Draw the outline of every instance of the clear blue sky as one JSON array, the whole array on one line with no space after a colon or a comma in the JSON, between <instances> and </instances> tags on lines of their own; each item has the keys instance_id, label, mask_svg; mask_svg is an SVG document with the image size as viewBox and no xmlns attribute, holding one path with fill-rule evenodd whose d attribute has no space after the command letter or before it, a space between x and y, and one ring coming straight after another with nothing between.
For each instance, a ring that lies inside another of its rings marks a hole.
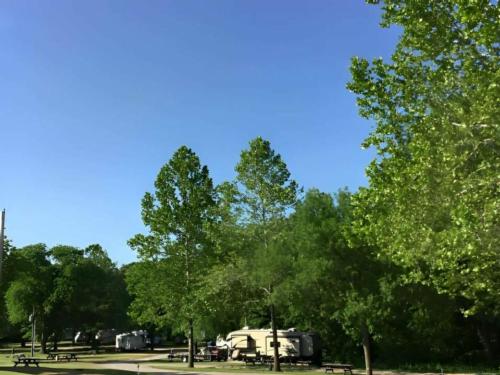
<instances>
[{"instance_id":1,"label":"clear blue sky","mask_svg":"<svg viewBox=\"0 0 500 375\"><path fill-rule=\"evenodd\" d=\"M294 178L305 188L315 187L330 193L346 185L353 191L366 183L364 169L374 154L359 147L372 125L358 116L354 96L345 89L351 56L389 57L397 41L398 30L379 28L380 10L359 0L307 0L121 1L37 1L3 0L0 4L0 115L1 163L0 208L7 208L7 234L17 247L42 241L48 245L67 244L82 247L92 243L101 243L120 265L135 260L135 255L126 244L127 239L144 229L140 217L140 201L144 193L151 190L157 172L178 147L185 144L193 149L208 166L216 183L233 178L240 151L256 136L267 138L286 161Z\"/></svg>"}]
</instances>

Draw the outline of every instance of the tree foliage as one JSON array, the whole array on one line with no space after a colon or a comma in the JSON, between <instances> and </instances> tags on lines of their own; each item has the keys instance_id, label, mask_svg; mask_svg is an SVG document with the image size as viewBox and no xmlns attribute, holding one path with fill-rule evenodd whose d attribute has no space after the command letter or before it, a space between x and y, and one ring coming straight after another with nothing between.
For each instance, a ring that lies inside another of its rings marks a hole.
<instances>
[{"instance_id":1,"label":"tree foliage","mask_svg":"<svg viewBox=\"0 0 500 375\"><path fill-rule=\"evenodd\" d=\"M102 328L123 327L127 324L125 312L128 304L128 297L122 275L99 245L92 245L83 250L70 246L56 246L48 250L44 244L37 244L10 251L8 257L9 282L5 294L6 309L10 323L17 327L30 338L30 329L29 316L34 312L43 352L51 336L56 346L64 329L82 330L91 334Z\"/></svg>"},{"instance_id":2,"label":"tree foliage","mask_svg":"<svg viewBox=\"0 0 500 375\"><path fill-rule=\"evenodd\" d=\"M290 178L290 173L284 161L271 147L270 142L259 137L250 142L249 148L241 152L240 160L236 167L238 185L240 189L240 203L244 212L243 219L246 224L246 229L255 239L253 256L251 260L247 258L246 267L249 271L249 283L256 289L264 291L264 300L270 310L271 326L273 333L273 341L277 342L277 332L275 316L276 301L280 284L289 276L289 259L280 237L287 211L294 206L297 200L298 184ZM280 371L277 345L274 345L274 371Z\"/></svg>"},{"instance_id":3,"label":"tree foliage","mask_svg":"<svg viewBox=\"0 0 500 375\"><path fill-rule=\"evenodd\" d=\"M130 246L137 251L141 259L149 262L132 267L129 281L139 280L143 273L156 272L163 285L159 290L165 292L161 297L151 296L161 301L162 312L168 316L173 324L181 322L189 339L189 366L193 367L193 332L195 320L201 315L200 293L203 277L211 262L213 248L210 243L207 233L209 224L213 221L214 209L216 204L215 191L206 166L201 166L199 158L192 150L184 146L177 150L169 161L161 169L155 182L155 193L146 193L142 201L142 219L149 231L148 235L138 234L129 241ZM140 298L135 304L142 303ZM144 279L150 280L147 274Z\"/></svg>"},{"instance_id":4,"label":"tree foliage","mask_svg":"<svg viewBox=\"0 0 500 375\"><path fill-rule=\"evenodd\" d=\"M357 94L361 115L375 120L377 125L365 142L365 146L373 146L379 154L368 169L370 186L357 195L357 231L407 271L408 280L431 286L440 293L463 298L462 312L466 315L499 313L500 289L499 197L498 172L500 168L499 125L498 4L488 1L445 1L436 2L384 1L382 26L397 25L402 27L402 35L390 62L376 59L370 63L362 58L352 59L352 81L347 86Z\"/></svg>"}]
</instances>

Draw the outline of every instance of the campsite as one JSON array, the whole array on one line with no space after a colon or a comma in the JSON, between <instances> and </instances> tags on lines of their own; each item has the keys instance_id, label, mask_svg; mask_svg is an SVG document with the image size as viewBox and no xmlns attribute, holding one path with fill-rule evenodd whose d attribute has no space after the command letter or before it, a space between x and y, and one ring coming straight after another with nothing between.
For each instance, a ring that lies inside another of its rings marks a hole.
<instances>
[{"instance_id":1,"label":"campsite","mask_svg":"<svg viewBox=\"0 0 500 375\"><path fill-rule=\"evenodd\" d=\"M2 0L0 8L0 141L0 374L60 375L282 373L359 375L500 374L500 4L489 0Z\"/></svg>"}]
</instances>

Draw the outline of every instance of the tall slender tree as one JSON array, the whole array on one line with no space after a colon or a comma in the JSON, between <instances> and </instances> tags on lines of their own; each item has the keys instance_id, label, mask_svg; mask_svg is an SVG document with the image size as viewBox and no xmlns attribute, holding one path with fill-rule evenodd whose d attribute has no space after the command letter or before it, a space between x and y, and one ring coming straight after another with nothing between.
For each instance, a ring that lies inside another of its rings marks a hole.
<instances>
[{"instance_id":1,"label":"tall slender tree","mask_svg":"<svg viewBox=\"0 0 500 375\"><path fill-rule=\"evenodd\" d=\"M19 269L14 278L11 282L6 292L5 297L9 320L12 323L21 326L23 331L30 332L28 318L34 311L34 317L41 340L41 348L43 353L45 351L47 339L50 332L50 313L52 302L50 298L54 281L53 268L48 258L48 252L45 244L37 244L24 247L17 251ZM36 338L31 337L32 341Z\"/></svg>"},{"instance_id":2,"label":"tall slender tree","mask_svg":"<svg viewBox=\"0 0 500 375\"><path fill-rule=\"evenodd\" d=\"M297 200L298 186L296 182L290 178L290 173L284 161L271 147L270 142L259 137L250 142L249 149L242 151L240 160L236 167L237 179L240 190L241 203L244 208L244 219L251 234L257 240L255 258L259 262L252 262L250 269L254 279L265 293L265 297L269 309L273 336L274 358L274 371L280 371L279 354L276 321L276 307L274 301L275 288L286 276L287 267L283 266L284 260L283 248L278 245L278 237L288 210L294 206Z\"/></svg>"},{"instance_id":3,"label":"tall slender tree","mask_svg":"<svg viewBox=\"0 0 500 375\"><path fill-rule=\"evenodd\" d=\"M201 310L196 308L202 279L210 265L211 253L206 227L213 219L213 208L215 204L215 192L207 167L201 165L198 156L189 148L182 146L174 154L167 164L162 167L155 182L155 193L146 193L142 201L142 219L149 231L148 235L138 234L129 241L130 246L137 251L141 259L162 263L161 272L158 276L166 285L166 295L160 297L165 313L184 323L187 332L189 349L188 367L194 367L194 323ZM156 271L156 267L150 271Z\"/></svg>"}]
</instances>

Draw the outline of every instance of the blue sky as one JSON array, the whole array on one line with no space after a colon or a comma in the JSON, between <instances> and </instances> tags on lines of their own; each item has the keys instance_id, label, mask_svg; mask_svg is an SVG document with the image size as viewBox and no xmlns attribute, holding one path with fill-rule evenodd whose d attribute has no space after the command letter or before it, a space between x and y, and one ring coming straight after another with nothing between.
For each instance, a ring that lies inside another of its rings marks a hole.
<instances>
[{"instance_id":1,"label":"blue sky","mask_svg":"<svg viewBox=\"0 0 500 375\"><path fill-rule=\"evenodd\" d=\"M256 136L267 138L288 164L293 177L306 189L314 187L331 193L346 185L353 191L366 183L364 169L374 154L369 150L361 150L360 145L372 125L358 116L354 96L345 89L351 56L388 58L397 41L398 30L379 28L380 10L359 0L248 0L106 1L102 0L50 1L3 0L0 4L0 117L1 163L0 206L7 209L7 234L17 247L42 241L48 245L67 244L82 247L98 242L107 249L112 259L121 264L135 260L135 255L126 244L127 239L144 229L140 217L140 201L144 193L151 190L157 172L179 146L186 145L192 148L208 166L216 184L233 178L240 151Z\"/></svg>"}]
</instances>

